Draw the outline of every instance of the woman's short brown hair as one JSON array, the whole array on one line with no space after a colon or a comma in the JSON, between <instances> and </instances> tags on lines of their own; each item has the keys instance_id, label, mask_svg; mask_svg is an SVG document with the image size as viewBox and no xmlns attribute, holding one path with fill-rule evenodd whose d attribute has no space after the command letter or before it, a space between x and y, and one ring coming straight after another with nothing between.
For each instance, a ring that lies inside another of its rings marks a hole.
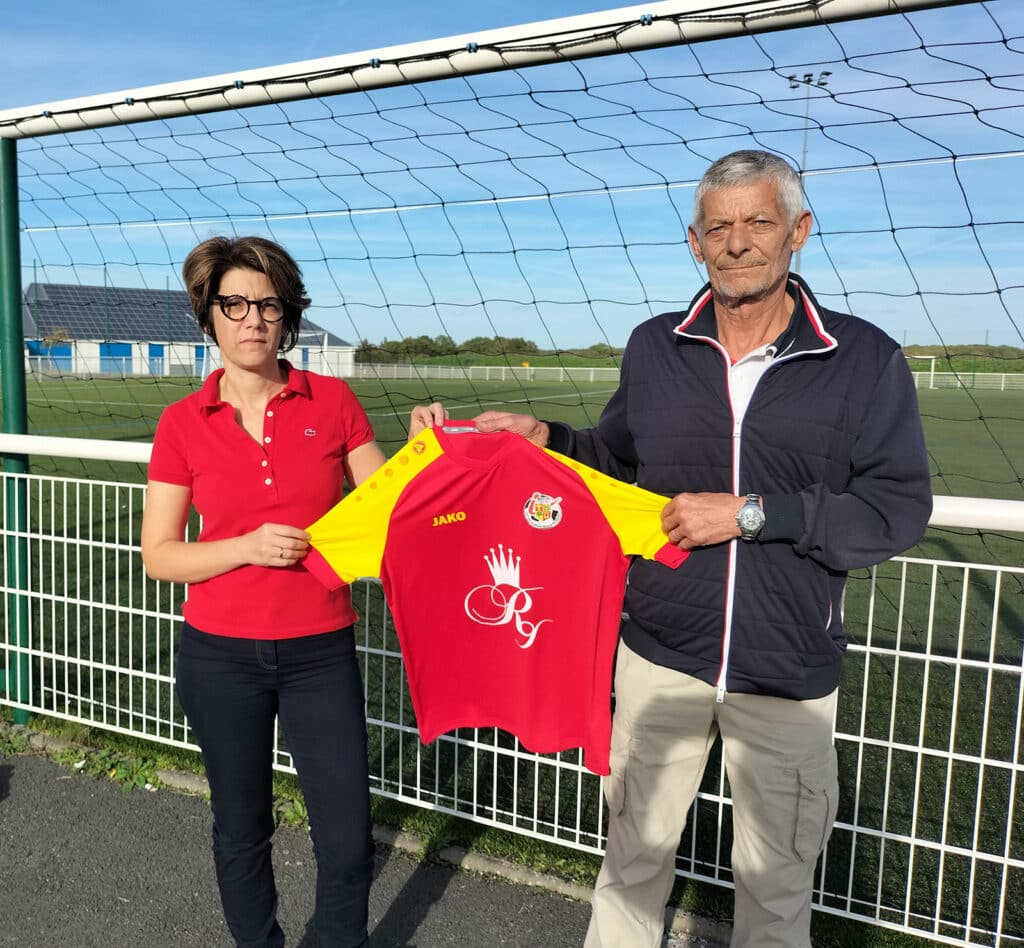
<instances>
[{"instance_id":1,"label":"woman's short brown hair","mask_svg":"<svg viewBox=\"0 0 1024 948\"><path fill-rule=\"evenodd\" d=\"M182 277L200 328L216 342L211 309L223 275L228 271L236 268L253 270L267 276L284 306L283 329L279 348L282 353L292 349L298 340L303 310L310 305L299 266L290 254L275 242L256 236L230 238L221 236L203 241L190 252L183 263Z\"/></svg>"}]
</instances>

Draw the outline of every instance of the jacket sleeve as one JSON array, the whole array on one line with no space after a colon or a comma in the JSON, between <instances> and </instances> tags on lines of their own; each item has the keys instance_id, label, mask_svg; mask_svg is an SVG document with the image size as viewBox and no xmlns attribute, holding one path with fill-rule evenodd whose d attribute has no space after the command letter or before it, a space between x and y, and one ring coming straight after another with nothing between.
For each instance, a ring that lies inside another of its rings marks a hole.
<instances>
[{"instance_id":1,"label":"jacket sleeve","mask_svg":"<svg viewBox=\"0 0 1024 948\"><path fill-rule=\"evenodd\" d=\"M932 509L929 465L913 378L902 352L894 349L876 381L870 413L863 421L853 444L848 482L839 494L822 484L813 484L796 495L765 495L764 506L770 523L773 509L780 513L779 521L799 522L802 507L802 529L791 537L782 536L765 524L770 531L762 539L790 539L797 554L806 555L830 569L842 571L874 565L902 552L923 538Z\"/></svg>"},{"instance_id":2,"label":"jacket sleeve","mask_svg":"<svg viewBox=\"0 0 1024 948\"><path fill-rule=\"evenodd\" d=\"M547 422L550 431L548 449L575 459L612 477L630 484L635 484L638 464L632 437L627 425L627 396L631 346L627 345L622 360L619 385L603 410L596 427L575 429L562 422Z\"/></svg>"}]
</instances>

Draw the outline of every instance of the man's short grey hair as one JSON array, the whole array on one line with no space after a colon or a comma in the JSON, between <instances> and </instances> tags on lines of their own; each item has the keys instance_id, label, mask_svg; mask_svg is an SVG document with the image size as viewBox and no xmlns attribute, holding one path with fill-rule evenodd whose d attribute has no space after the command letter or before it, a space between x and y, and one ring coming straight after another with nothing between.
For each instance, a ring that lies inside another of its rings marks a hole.
<instances>
[{"instance_id":1,"label":"man's short grey hair","mask_svg":"<svg viewBox=\"0 0 1024 948\"><path fill-rule=\"evenodd\" d=\"M701 178L694 195L693 228L699 235L701 231L703 198L708 191L748 185L758 180L769 180L776 186L780 203L790 225L794 224L803 209L803 192L800 174L786 161L775 154L758 150L739 150L724 156L713 163Z\"/></svg>"}]
</instances>

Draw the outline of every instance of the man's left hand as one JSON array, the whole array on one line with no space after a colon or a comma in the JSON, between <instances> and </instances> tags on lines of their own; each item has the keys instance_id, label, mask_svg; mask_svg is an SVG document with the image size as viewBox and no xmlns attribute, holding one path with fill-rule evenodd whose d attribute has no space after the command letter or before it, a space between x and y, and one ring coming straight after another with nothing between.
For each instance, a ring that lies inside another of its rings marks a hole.
<instances>
[{"instance_id":1,"label":"man's left hand","mask_svg":"<svg viewBox=\"0 0 1024 948\"><path fill-rule=\"evenodd\" d=\"M672 498L664 507L662 513L662 528L671 543L683 550L720 543L741 536L736 520L737 514L745 499L729 493L681 493Z\"/></svg>"}]
</instances>

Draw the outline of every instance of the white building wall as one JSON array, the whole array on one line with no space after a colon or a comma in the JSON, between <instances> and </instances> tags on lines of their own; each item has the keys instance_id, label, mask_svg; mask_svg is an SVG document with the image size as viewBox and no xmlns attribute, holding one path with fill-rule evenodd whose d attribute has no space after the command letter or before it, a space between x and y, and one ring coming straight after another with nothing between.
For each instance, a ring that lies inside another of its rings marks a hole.
<instances>
[{"instance_id":1,"label":"white building wall","mask_svg":"<svg viewBox=\"0 0 1024 948\"><path fill-rule=\"evenodd\" d=\"M130 358L123 363L124 374L135 376L192 376L205 377L222 365L220 350L214 343L185 342L151 343L164 346L162 359L150 355L150 341L125 341L130 347ZM101 360L101 342L97 340L73 340L71 344L70 369L64 357L57 358L54 365L48 365L45 360L33 359L25 352L25 372L29 373L41 371L45 374L69 374L80 376L111 374L110 366ZM340 377L352 377L355 373L355 347L310 347L298 346L285 356L298 368L305 367L312 371ZM201 345L202 352L197 358L197 348Z\"/></svg>"}]
</instances>

